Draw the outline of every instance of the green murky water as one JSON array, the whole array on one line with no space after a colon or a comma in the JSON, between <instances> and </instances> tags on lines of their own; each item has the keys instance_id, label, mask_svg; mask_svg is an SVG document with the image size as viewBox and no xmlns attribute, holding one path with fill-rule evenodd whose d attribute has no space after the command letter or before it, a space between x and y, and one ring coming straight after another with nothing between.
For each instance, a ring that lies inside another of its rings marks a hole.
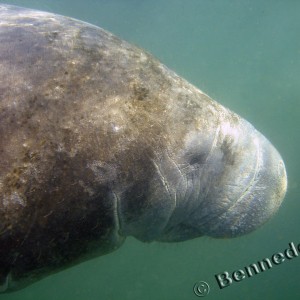
<instances>
[{"instance_id":1,"label":"green murky water","mask_svg":"<svg viewBox=\"0 0 300 300\"><path fill-rule=\"evenodd\" d=\"M232 272L288 248L289 241L300 245L299 213L300 209L300 128L299 124L300 106L300 2L295 0L278 1L212 0L96 0L48 0L33 1L21 0L7 3L50 11L78 18L100 26L149 51L170 67L222 104L244 117L272 141L284 158L288 172L289 186L286 199L277 215L262 228L247 236L230 240L216 240L206 237L178 244L144 244L129 238L123 247L114 253L82 264L47 278L21 291L0 296L0 300L35 299L73 300L82 299L145 299L197 299L193 292L193 284L201 279L208 282L211 289L205 299L297 299L300 295L300 257L296 257L251 278L247 278L220 290L213 275L225 271Z\"/></svg>"}]
</instances>

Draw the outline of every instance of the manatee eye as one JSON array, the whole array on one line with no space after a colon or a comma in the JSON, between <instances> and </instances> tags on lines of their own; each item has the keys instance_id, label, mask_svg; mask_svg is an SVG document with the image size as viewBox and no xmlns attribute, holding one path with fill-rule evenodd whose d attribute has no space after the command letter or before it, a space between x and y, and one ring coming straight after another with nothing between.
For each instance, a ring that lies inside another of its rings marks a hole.
<instances>
[{"instance_id":1,"label":"manatee eye","mask_svg":"<svg viewBox=\"0 0 300 300\"><path fill-rule=\"evenodd\" d=\"M204 153L198 153L200 154L195 154L190 157L190 165L199 164L199 165L204 163L206 159L206 156L208 156Z\"/></svg>"}]
</instances>

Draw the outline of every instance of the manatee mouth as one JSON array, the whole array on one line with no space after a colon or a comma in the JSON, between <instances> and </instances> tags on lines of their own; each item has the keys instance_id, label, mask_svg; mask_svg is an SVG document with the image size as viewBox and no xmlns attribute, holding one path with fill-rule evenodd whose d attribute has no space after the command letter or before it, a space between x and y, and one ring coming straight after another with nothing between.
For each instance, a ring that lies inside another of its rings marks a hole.
<instances>
[{"instance_id":1,"label":"manatee mouth","mask_svg":"<svg viewBox=\"0 0 300 300\"><path fill-rule=\"evenodd\" d=\"M284 163L280 155L271 143L264 137L260 135L259 143L260 159L261 161L255 171L252 180L244 191L230 207L223 213L209 221L205 226L204 234L209 236L218 238L235 237L246 234L256 229L262 225L276 213L284 198L287 188L287 177Z\"/></svg>"}]
</instances>

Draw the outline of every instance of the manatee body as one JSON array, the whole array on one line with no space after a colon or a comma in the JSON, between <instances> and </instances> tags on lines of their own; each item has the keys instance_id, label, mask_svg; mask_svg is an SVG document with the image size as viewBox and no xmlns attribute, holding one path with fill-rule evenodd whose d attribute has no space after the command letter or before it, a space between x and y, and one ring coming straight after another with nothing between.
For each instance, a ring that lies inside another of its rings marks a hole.
<instances>
[{"instance_id":1,"label":"manatee body","mask_svg":"<svg viewBox=\"0 0 300 300\"><path fill-rule=\"evenodd\" d=\"M274 214L280 205L286 190L287 182L284 164L279 154L267 139L242 118L214 101L205 94L175 74L146 52L119 39L110 33L92 25L58 15L0 4L0 242L0 283L2 292L19 289L47 275L87 259L113 251L121 245L128 235L146 242L154 241L173 242L195 238L204 235L215 237L235 237L256 229Z\"/></svg>"}]
</instances>

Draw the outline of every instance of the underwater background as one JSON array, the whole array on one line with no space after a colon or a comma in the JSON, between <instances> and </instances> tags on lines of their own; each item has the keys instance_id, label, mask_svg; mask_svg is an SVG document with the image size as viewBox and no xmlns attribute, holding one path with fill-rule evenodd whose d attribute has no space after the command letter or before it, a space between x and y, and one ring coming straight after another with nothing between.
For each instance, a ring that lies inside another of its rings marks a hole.
<instances>
[{"instance_id":1,"label":"underwater background","mask_svg":"<svg viewBox=\"0 0 300 300\"><path fill-rule=\"evenodd\" d=\"M300 299L300 255L250 278L246 278L223 289L219 289L214 275L226 271L231 273L286 249L289 243L300 244L300 125L300 1L294 0L160 0L42 0L38 1L20 0L5 3L48 11L77 18L99 26L134 44L146 49L168 66L217 101L245 118L267 137L280 152L285 162L288 176L288 191L284 202L276 215L260 229L248 235L233 239L215 239L204 237L182 243L168 244L156 243L144 244L130 237L121 248L111 254L94 259L46 278L22 290L9 294L0 295L0 300L14 300L41 299L46 300L113 299L167 299L198 299L193 290L194 283L203 280L210 284L210 292L204 299Z\"/></svg>"}]
</instances>

